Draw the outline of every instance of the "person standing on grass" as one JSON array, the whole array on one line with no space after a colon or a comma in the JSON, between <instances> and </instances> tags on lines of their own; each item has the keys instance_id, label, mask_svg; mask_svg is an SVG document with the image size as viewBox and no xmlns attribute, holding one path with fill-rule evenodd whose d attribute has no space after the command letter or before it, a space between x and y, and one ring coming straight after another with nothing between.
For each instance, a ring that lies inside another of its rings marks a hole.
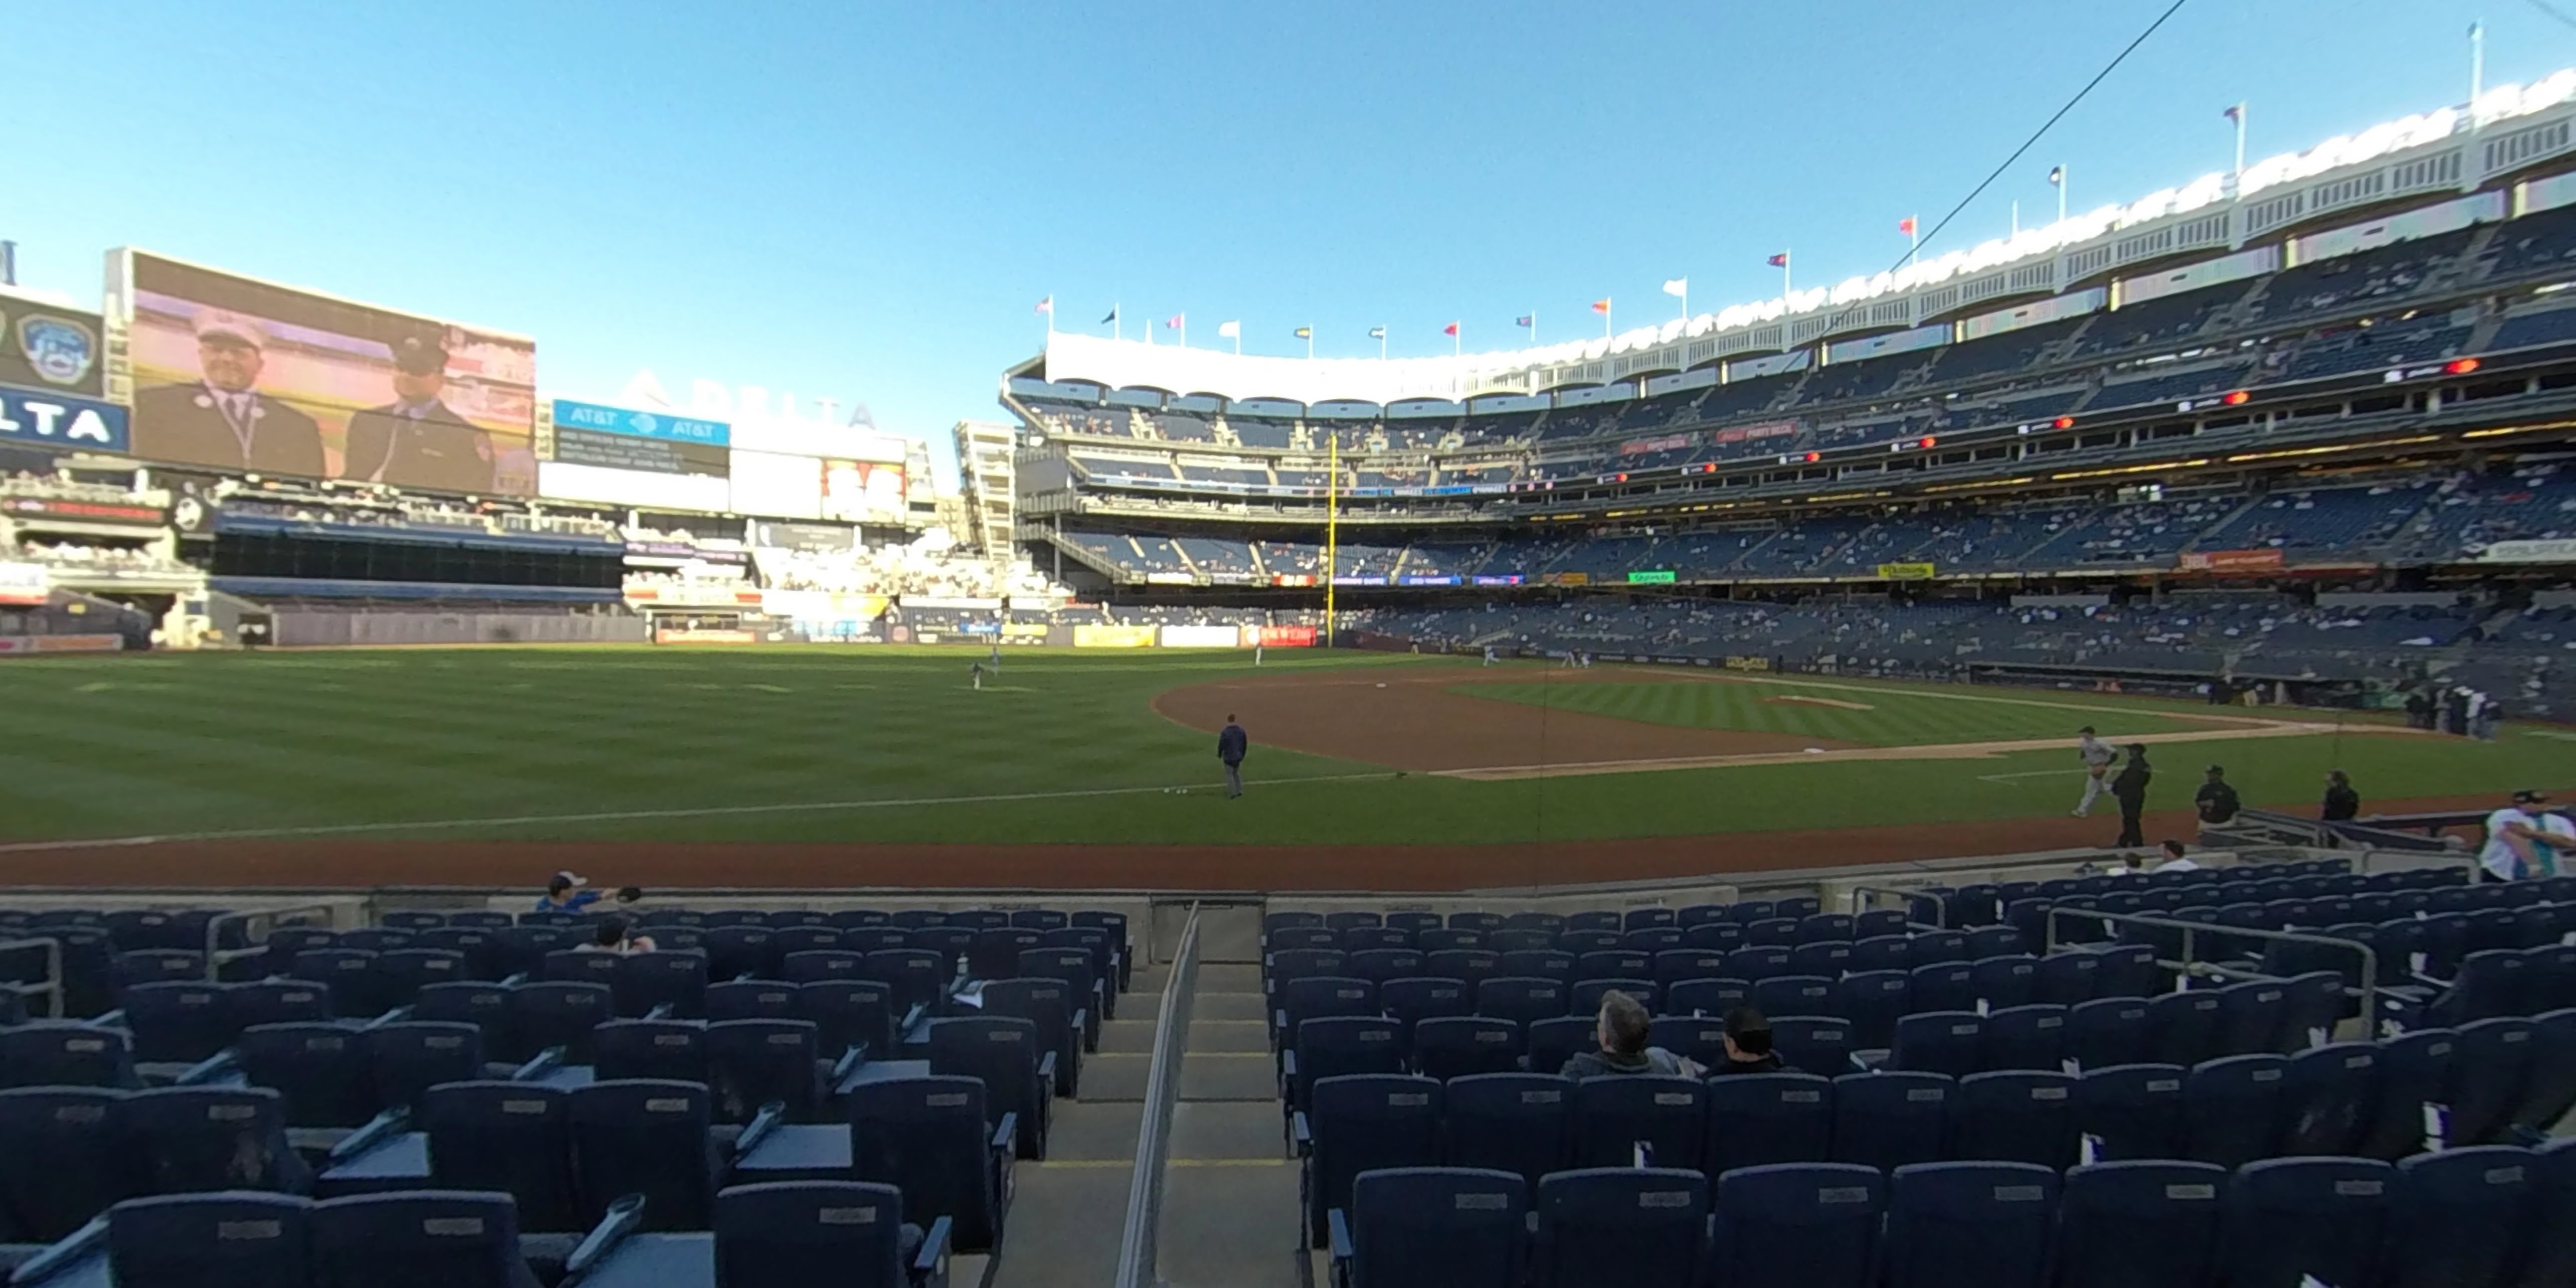
<instances>
[{"instance_id":1,"label":"person standing on grass","mask_svg":"<svg viewBox=\"0 0 2576 1288\"><path fill-rule=\"evenodd\" d=\"M2351 821L2356 819L2361 805L2361 799L2345 771L2338 769L2329 771L2322 801L2320 817L2322 821Z\"/></svg>"},{"instance_id":2,"label":"person standing on grass","mask_svg":"<svg viewBox=\"0 0 2576 1288\"><path fill-rule=\"evenodd\" d=\"M2118 753L2110 745L2099 740L2094 727L2089 725L2079 729L2078 755L2088 777L2080 803L2072 812L2073 817L2086 817L2094 804L2106 791L2110 768L2118 759Z\"/></svg>"},{"instance_id":3,"label":"person standing on grass","mask_svg":"<svg viewBox=\"0 0 2576 1288\"><path fill-rule=\"evenodd\" d=\"M981 690L986 667L983 662L979 660L972 665L972 687L977 691Z\"/></svg>"},{"instance_id":4,"label":"person standing on grass","mask_svg":"<svg viewBox=\"0 0 2576 1288\"><path fill-rule=\"evenodd\" d=\"M2126 763L2109 788L2121 808L2122 829L2114 847L2129 848L2143 845L2142 816L2148 786L2152 778L2152 769L2147 760L2145 743L2132 743L2127 747Z\"/></svg>"},{"instance_id":5,"label":"person standing on grass","mask_svg":"<svg viewBox=\"0 0 2576 1288\"><path fill-rule=\"evenodd\" d=\"M1243 794L1241 766L1248 752L1248 734L1239 724L1235 715L1229 714L1225 725L1218 735L1217 756L1224 767L1228 798L1240 798Z\"/></svg>"}]
</instances>

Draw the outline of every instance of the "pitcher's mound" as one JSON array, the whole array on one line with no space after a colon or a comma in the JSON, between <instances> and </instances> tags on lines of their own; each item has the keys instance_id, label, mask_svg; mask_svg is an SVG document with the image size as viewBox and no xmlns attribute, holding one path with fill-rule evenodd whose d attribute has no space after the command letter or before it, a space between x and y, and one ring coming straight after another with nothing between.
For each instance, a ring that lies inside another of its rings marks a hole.
<instances>
[{"instance_id":1,"label":"pitcher's mound","mask_svg":"<svg viewBox=\"0 0 2576 1288\"><path fill-rule=\"evenodd\" d=\"M1765 697L1761 701L1767 705L1789 705L1823 707L1857 711L1875 710L1871 704L1823 697L1790 694Z\"/></svg>"}]
</instances>

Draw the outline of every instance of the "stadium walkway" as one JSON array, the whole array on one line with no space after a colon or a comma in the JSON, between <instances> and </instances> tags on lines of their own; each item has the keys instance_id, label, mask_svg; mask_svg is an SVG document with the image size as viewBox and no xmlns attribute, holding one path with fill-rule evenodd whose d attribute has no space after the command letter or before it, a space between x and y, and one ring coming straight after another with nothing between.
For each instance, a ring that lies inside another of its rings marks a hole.
<instances>
[{"instance_id":1,"label":"stadium walkway","mask_svg":"<svg viewBox=\"0 0 2576 1288\"><path fill-rule=\"evenodd\" d=\"M1164 1281L1187 1288L1218 1284L1260 1288L1299 1288L1292 1252L1297 1172L1283 1156L1280 1109L1265 1037L1257 965L1209 963L1201 966L1174 1124L1159 1270ZM1140 965L1115 1019L1103 1026L1100 1051L1086 1058L1081 1100L1057 1102L1047 1161L1020 1164L1008 1232L991 1281L993 1288L1029 1288L1110 1282L1114 1274L1167 967Z\"/></svg>"}]
</instances>

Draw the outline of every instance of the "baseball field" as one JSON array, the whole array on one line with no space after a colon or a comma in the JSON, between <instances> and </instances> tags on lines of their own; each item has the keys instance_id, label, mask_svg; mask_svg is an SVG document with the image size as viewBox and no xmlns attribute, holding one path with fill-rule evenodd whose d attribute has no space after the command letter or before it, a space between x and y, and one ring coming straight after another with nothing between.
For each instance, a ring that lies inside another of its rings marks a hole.
<instances>
[{"instance_id":1,"label":"baseball field","mask_svg":"<svg viewBox=\"0 0 2576 1288\"><path fill-rule=\"evenodd\" d=\"M2082 787L2071 744L2078 725L2151 748L2150 837L2182 833L2203 764L2224 763L2248 804L2310 813L2326 769L2348 770L2373 809L2490 801L2512 787L2576 781L2568 730L2514 726L2492 744L2411 732L2373 715L2202 706L2080 691L1960 687L1608 666L1578 671L1402 655L1274 650L1260 667L1243 652L1013 651L976 692L969 649L477 648L51 659L0 668L0 883L195 880L305 884L318 873L364 873L384 884L522 878L553 854L578 855L602 877L672 884L1028 884L1186 886L1518 884L2107 844L2118 826L2108 801L2088 820L2067 817ZM1234 714L1251 733L1245 798L1223 797L1212 732Z\"/></svg>"}]
</instances>

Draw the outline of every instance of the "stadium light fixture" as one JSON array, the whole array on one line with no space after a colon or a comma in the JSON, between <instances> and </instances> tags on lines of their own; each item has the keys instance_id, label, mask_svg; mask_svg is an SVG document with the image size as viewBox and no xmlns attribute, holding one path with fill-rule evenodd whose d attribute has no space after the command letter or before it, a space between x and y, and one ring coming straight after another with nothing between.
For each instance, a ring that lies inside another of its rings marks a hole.
<instances>
[{"instance_id":1,"label":"stadium light fixture","mask_svg":"<svg viewBox=\"0 0 2576 1288\"><path fill-rule=\"evenodd\" d=\"M2474 357L2463 357L2454 359L2445 365L2443 369L2446 374L2455 375L2464 375L2477 371L2481 365L2480 360Z\"/></svg>"},{"instance_id":2,"label":"stadium light fixture","mask_svg":"<svg viewBox=\"0 0 2576 1288\"><path fill-rule=\"evenodd\" d=\"M2054 428L2062 430L2074 428L2075 420L2072 416L2061 415L2052 422Z\"/></svg>"},{"instance_id":3,"label":"stadium light fixture","mask_svg":"<svg viewBox=\"0 0 2576 1288\"><path fill-rule=\"evenodd\" d=\"M1926 436L1919 440L1919 447L1925 449L1931 449L1935 447L1937 442L1936 437Z\"/></svg>"},{"instance_id":4,"label":"stadium light fixture","mask_svg":"<svg viewBox=\"0 0 2576 1288\"><path fill-rule=\"evenodd\" d=\"M2225 405L2232 406L2244 405L2250 398L2250 394L2243 390L2235 390L2226 394L2221 400Z\"/></svg>"}]
</instances>

